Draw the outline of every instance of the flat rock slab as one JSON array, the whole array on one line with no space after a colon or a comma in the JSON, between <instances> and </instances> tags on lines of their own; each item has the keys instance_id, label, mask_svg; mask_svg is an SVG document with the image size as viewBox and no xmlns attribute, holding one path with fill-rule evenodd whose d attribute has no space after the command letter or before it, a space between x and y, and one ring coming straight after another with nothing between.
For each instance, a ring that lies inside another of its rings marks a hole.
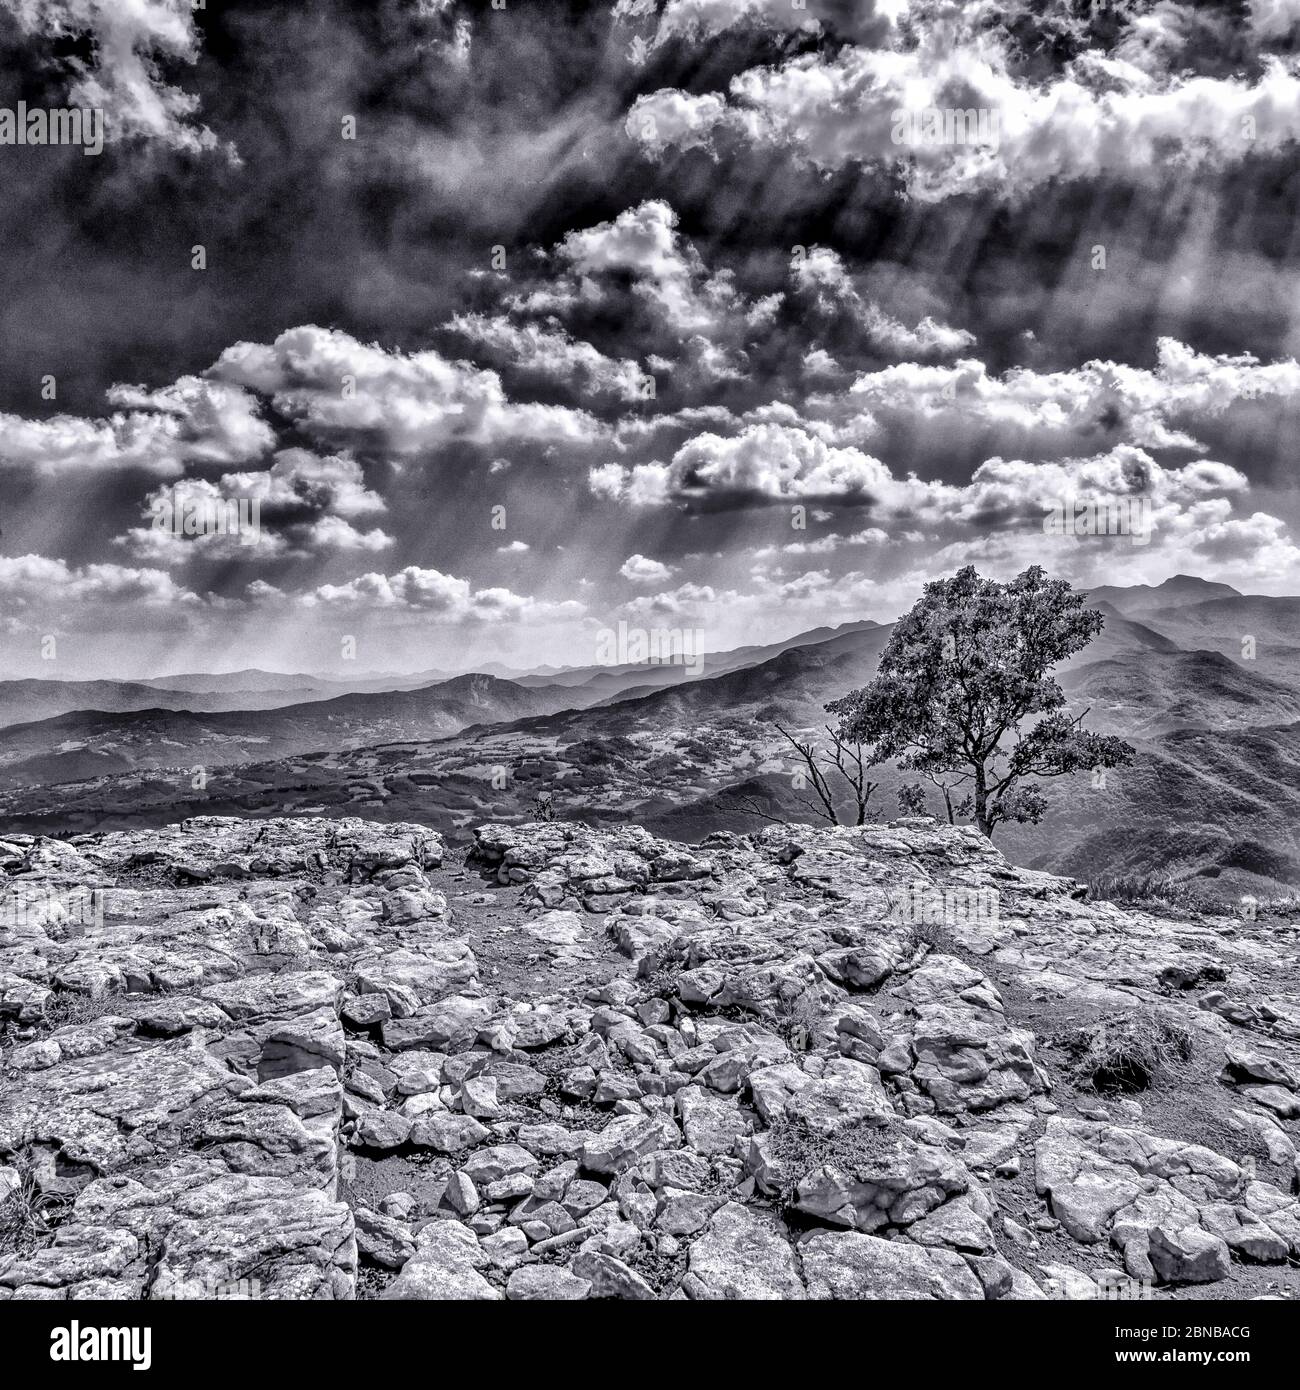
<instances>
[{"instance_id":1,"label":"flat rock slab","mask_svg":"<svg viewBox=\"0 0 1300 1390\"><path fill-rule=\"evenodd\" d=\"M983 1300L984 1289L963 1258L952 1252L927 1249L857 1233L818 1233L799 1245L808 1297L819 1300Z\"/></svg>"}]
</instances>

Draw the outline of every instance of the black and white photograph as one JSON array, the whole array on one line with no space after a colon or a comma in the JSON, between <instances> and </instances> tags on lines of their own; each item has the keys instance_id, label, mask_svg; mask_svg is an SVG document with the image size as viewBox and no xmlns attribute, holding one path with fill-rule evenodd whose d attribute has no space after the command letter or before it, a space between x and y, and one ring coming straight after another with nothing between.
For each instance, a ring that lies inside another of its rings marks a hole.
<instances>
[{"instance_id":1,"label":"black and white photograph","mask_svg":"<svg viewBox=\"0 0 1300 1390\"><path fill-rule=\"evenodd\" d=\"M522 1302L610 1302L883 1303L911 1342L1013 1337L1072 1326L1089 1365L1250 1363L1300 1276L1300 0L0 0L0 1317L53 1376L70 1361L183 1374L201 1352L152 1339L184 1325L213 1347L271 1302L289 1339L314 1304L369 1303L311 1322L337 1346L410 1325L411 1303ZM479 1310L478 1337L524 1328L522 1310ZM680 1324L636 1312L639 1339Z\"/></svg>"}]
</instances>

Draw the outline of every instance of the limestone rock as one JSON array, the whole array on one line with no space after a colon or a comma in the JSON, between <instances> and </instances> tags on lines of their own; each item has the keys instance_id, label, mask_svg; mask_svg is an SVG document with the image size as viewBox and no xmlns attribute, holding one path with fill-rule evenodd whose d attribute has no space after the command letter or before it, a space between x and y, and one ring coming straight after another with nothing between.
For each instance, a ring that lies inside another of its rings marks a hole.
<instances>
[{"instance_id":1,"label":"limestone rock","mask_svg":"<svg viewBox=\"0 0 1300 1390\"><path fill-rule=\"evenodd\" d=\"M705 1234L691 1245L689 1271L708 1291L708 1297L735 1299L801 1300L806 1296L790 1243L766 1220L747 1207L734 1202L725 1204L714 1215Z\"/></svg>"},{"instance_id":2,"label":"limestone rock","mask_svg":"<svg viewBox=\"0 0 1300 1390\"><path fill-rule=\"evenodd\" d=\"M590 1282L554 1265L534 1265L519 1268L512 1272L506 1286L506 1297L511 1300L558 1301L578 1301L586 1298L592 1290Z\"/></svg>"},{"instance_id":3,"label":"limestone rock","mask_svg":"<svg viewBox=\"0 0 1300 1390\"><path fill-rule=\"evenodd\" d=\"M504 1295L489 1283L479 1271L489 1262L473 1232L456 1221L434 1221L424 1228L417 1238L416 1247L397 1278L382 1294L386 1300L500 1300Z\"/></svg>"},{"instance_id":4,"label":"limestone rock","mask_svg":"<svg viewBox=\"0 0 1300 1390\"><path fill-rule=\"evenodd\" d=\"M27 1183L63 1217L25 1249L0 1255L0 1299L207 1297L350 1299L361 1293L398 1299L1093 1298L1140 1280L1227 1294L1264 1276L1291 1293L1300 1252L1300 1201L1294 1194L1300 1011L1282 989L1291 939L1265 923L1148 913L1086 900L1079 885L1012 865L979 833L915 818L864 827L778 827L682 847L630 824L489 824L476 828L471 881L433 833L417 825L307 817L202 817L145 831L5 837L0 854L0 1194ZM1120 1021L1157 1009L1178 1020L1223 1070L1188 1081L1186 1096L1095 1093L1032 1030L1053 1015ZM909 911L974 895L998 911L913 923ZM54 898L100 893L104 912L74 919ZM1040 1210L1007 1186L1031 1161Z\"/></svg>"},{"instance_id":5,"label":"limestone rock","mask_svg":"<svg viewBox=\"0 0 1300 1390\"><path fill-rule=\"evenodd\" d=\"M931 1250L854 1232L836 1234L821 1232L800 1243L800 1253L809 1298L821 1300L908 1299L939 1300L972 1300L985 1298L982 1285L959 1255L945 1250Z\"/></svg>"}]
</instances>

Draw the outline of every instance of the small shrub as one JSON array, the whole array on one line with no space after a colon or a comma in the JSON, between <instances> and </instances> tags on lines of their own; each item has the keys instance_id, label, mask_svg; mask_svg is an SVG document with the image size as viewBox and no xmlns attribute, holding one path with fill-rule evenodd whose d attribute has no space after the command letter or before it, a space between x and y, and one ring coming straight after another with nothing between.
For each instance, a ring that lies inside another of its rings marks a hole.
<instances>
[{"instance_id":1,"label":"small shrub","mask_svg":"<svg viewBox=\"0 0 1300 1390\"><path fill-rule=\"evenodd\" d=\"M1142 1091L1160 1082L1183 1079L1192 1054L1193 1034L1190 1028L1172 1015L1141 1007L1130 1012L1107 1017L1060 1035L1055 1041L1071 1057L1077 1076L1096 1091Z\"/></svg>"},{"instance_id":2,"label":"small shrub","mask_svg":"<svg viewBox=\"0 0 1300 1390\"><path fill-rule=\"evenodd\" d=\"M815 1045L814 1033L827 1011L827 1007L814 990L805 990L781 1013L773 1021L776 1031L793 1051L808 1051Z\"/></svg>"},{"instance_id":3,"label":"small shrub","mask_svg":"<svg viewBox=\"0 0 1300 1390\"><path fill-rule=\"evenodd\" d=\"M115 1000L113 995L107 994L90 995L64 990L57 990L45 1000L40 1031L47 1032L70 1026L86 1025L113 1011Z\"/></svg>"},{"instance_id":4,"label":"small shrub","mask_svg":"<svg viewBox=\"0 0 1300 1390\"><path fill-rule=\"evenodd\" d=\"M919 921L909 925L911 937L915 944L915 948L925 944L934 953L953 954L955 944L950 929L942 923Z\"/></svg>"},{"instance_id":5,"label":"small shrub","mask_svg":"<svg viewBox=\"0 0 1300 1390\"><path fill-rule=\"evenodd\" d=\"M110 994L89 995L66 990L56 990L45 999L40 1019L35 1024L20 1027L13 1018L0 1019L0 1040L39 1038L65 1027L89 1024L106 1014L113 1012L117 997Z\"/></svg>"},{"instance_id":6,"label":"small shrub","mask_svg":"<svg viewBox=\"0 0 1300 1390\"><path fill-rule=\"evenodd\" d=\"M35 1175L28 1167L20 1170L19 1183L0 1204L0 1256L24 1253L43 1245L51 1238L64 1213L67 1203L64 1197L42 1193Z\"/></svg>"}]
</instances>

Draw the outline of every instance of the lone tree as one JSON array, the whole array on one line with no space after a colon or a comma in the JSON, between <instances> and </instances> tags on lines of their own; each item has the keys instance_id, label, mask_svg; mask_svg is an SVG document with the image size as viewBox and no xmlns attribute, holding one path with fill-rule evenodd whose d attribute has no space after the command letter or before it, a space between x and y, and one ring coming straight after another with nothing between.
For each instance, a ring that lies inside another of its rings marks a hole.
<instances>
[{"instance_id":1,"label":"lone tree","mask_svg":"<svg viewBox=\"0 0 1300 1390\"><path fill-rule=\"evenodd\" d=\"M1131 763L1134 750L1121 739L1084 730L1081 721L1062 712L1066 697L1050 673L1055 664L1083 649L1103 628L1102 614L1085 607L1086 597L1035 565L1006 584L982 579L970 565L952 577L929 583L917 605L895 626L873 682L826 706L840 720L836 732L845 743L872 745L879 758L895 758L900 769L916 771L942 789L950 820L954 819L953 792L963 793L957 813L973 815L974 823L990 839L997 825L1009 821L1037 823L1048 806L1038 780ZM920 786L903 791L903 805L920 806Z\"/></svg>"}]
</instances>

